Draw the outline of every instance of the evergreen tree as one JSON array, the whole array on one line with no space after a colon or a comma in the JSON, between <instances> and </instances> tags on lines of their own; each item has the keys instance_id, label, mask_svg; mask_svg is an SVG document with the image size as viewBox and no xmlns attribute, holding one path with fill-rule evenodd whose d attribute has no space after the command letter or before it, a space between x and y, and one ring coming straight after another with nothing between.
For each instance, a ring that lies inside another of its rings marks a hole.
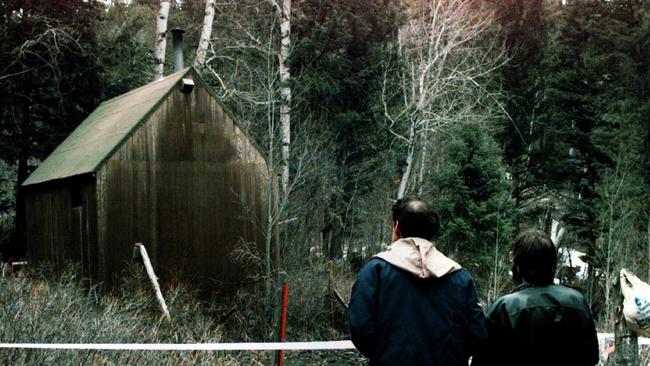
<instances>
[{"instance_id":1,"label":"evergreen tree","mask_svg":"<svg viewBox=\"0 0 650 366\"><path fill-rule=\"evenodd\" d=\"M501 35L510 55L510 61L500 71L500 79L506 95L504 102L510 118L497 131L496 137L504 149L504 160L508 165L513 176L514 186L513 195L518 202L523 201L525 193L531 186L526 168L528 148L533 144L532 135L535 126L531 122L536 106L536 96L539 91L536 85L539 74L540 64L544 54L544 49L548 40L549 18L548 9L542 0L521 1L517 0L500 1L496 5L496 17L501 29Z\"/></svg>"},{"instance_id":2,"label":"evergreen tree","mask_svg":"<svg viewBox=\"0 0 650 366\"><path fill-rule=\"evenodd\" d=\"M318 192L323 197L319 211L323 213L319 229L332 257L341 257L343 249L344 236L351 234L352 223L376 219L371 212L350 211L351 203L358 207L364 207L364 201L376 188L389 186L392 173L386 161L390 138L381 114L380 94L384 71L384 62L388 57L386 44L396 35L400 20L401 9L396 3L377 0L361 2L352 2L344 0L330 0L322 1L308 0L301 3L296 10L294 34L297 45L292 58L295 98L294 114L299 120L293 123L298 133L307 133L325 137L331 143L326 159L331 160L330 169L322 178L326 181L317 184L326 189ZM379 215L386 215L386 199L382 198L383 203Z\"/></svg>"},{"instance_id":3,"label":"evergreen tree","mask_svg":"<svg viewBox=\"0 0 650 366\"><path fill-rule=\"evenodd\" d=\"M507 279L507 254L513 235L517 218L514 201L511 197L512 185L511 176L506 170L502 161L501 152L493 137L486 129L485 125L474 123L467 123L454 128L444 140L445 151L440 170L433 178L436 193L432 198L441 216L442 227L438 242L443 251L458 259L460 263L471 271L478 284L477 288L482 290L482 299L491 301L504 291L504 286L509 283Z\"/></svg>"},{"instance_id":4,"label":"evergreen tree","mask_svg":"<svg viewBox=\"0 0 650 366\"><path fill-rule=\"evenodd\" d=\"M0 158L17 168L16 230L18 243L22 235L23 200L18 187L26 178L32 168L29 164L35 159L43 159L99 102L99 88L94 59L95 39L94 20L98 16L100 7L97 3L78 0L54 1L5 1L0 8L0 84L4 91L0 96ZM5 256L23 254L23 247L0 248Z\"/></svg>"},{"instance_id":5,"label":"evergreen tree","mask_svg":"<svg viewBox=\"0 0 650 366\"><path fill-rule=\"evenodd\" d=\"M621 265L635 248L622 245L632 234L644 232L647 204L632 205L631 198L647 195L648 183L641 178L647 175L647 146L648 126L647 108L648 72L648 2L622 0L605 2L576 2L549 4L538 9L540 22L533 22L523 39L537 39L527 50L538 56L537 61L527 67L525 78L517 79L504 75L505 84L514 101L527 100L510 106L514 122L525 144L512 143L510 125L503 129L508 132L500 136L506 149L504 153L517 181L516 197L529 225L541 217L541 226L550 224L550 214L543 218L544 212L555 211L555 216L567 225L570 240L566 244L587 249L592 271L588 287L588 297L594 306L609 305L608 289L610 281L600 281L596 273L609 277L616 273L617 263ZM631 242L640 243L638 234ZM541 29L543 36L532 35ZM600 283L606 284L599 290Z\"/></svg>"},{"instance_id":6,"label":"evergreen tree","mask_svg":"<svg viewBox=\"0 0 650 366\"><path fill-rule=\"evenodd\" d=\"M96 20L95 25L97 32L97 66L98 78L100 82L101 100L106 100L146 84L153 79L153 62L152 47L154 43L156 10L152 7L135 2L129 5L117 2L105 9ZM167 60L173 59L167 56Z\"/></svg>"}]
</instances>

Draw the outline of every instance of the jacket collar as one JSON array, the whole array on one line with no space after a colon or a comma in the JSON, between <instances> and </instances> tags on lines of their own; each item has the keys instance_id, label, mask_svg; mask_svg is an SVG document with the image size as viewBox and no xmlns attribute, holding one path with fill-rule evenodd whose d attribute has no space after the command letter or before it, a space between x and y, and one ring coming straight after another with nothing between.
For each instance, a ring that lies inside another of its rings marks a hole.
<instances>
[{"instance_id":1,"label":"jacket collar","mask_svg":"<svg viewBox=\"0 0 650 366\"><path fill-rule=\"evenodd\" d=\"M412 237L410 238L403 238L393 242L388 250L380 253L374 256L384 260L397 267L407 271L420 278L439 278L451 273L458 271L463 267L437 250L434 243L424 239Z\"/></svg>"},{"instance_id":2,"label":"jacket collar","mask_svg":"<svg viewBox=\"0 0 650 366\"><path fill-rule=\"evenodd\" d=\"M514 291L517 292L518 292L527 288L534 287L536 287L535 286L531 284L526 282L522 282L515 287Z\"/></svg>"},{"instance_id":3,"label":"jacket collar","mask_svg":"<svg viewBox=\"0 0 650 366\"><path fill-rule=\"evenodd\" d=\"M540 285L535 285L524 281L516 286L514 290L514 292L516 292L529 288L544 287L553 285L554 284Z\"/></svg>"}]
</instances>

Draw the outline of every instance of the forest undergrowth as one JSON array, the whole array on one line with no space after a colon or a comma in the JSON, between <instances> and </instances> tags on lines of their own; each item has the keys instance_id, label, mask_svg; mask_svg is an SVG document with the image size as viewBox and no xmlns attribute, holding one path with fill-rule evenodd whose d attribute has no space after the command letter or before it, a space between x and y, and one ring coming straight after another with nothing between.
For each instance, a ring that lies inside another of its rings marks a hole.
<instances>
[{"instance_id":1,"label":"forest undergrowth","mask_svg":"<svg viewBox=\"0 0 650 366\"><path fill-rule=\"evenodd\" d=\"M219 300L211 299L175 281L164 287L163 291L172 319L170 323L163 318L144 272L139 268L130 268L119 287L110 291L102 291L81 275L78 266L68 265L62 270L56 270L43 264L14 274L8 264L2 264L0 283L0 340L9 343L199 343L271 341L273 336L269 312L259 295L253 289L243 290ZM93 351L61 350L6 350L0 350L0 364L5 365L260 365L273 365L274 352L204 351ZM291 283L288 316L287 341L335 340L347 338L341 308L330 314L331 304L327 294L327 281L315 280L323 274L317 269L288 277ZM285 351L285 365L354 365L363 363L360 354L355 351ZM339 286L350 286L351 280L342 281ZM292 277L302 279L291 284Z\"/></svg>"},{"instance_id":2,"label":"forest undergrowth","mask_svg":"<svg viewBox=\"0 0 650 366\"><path fill-rule=\"evenodd\" d=\"M245 289L229 296L210 298L174 280L162 289L173 321L169 322L163 318L143 269L132 265L125 273L121 284L111 291L100 290L100 286L83 277L78 266L68 264L62 271L43 264L16 272L6 263L0 263L0 341L8 343L209 343L274 341L272 314L256 289ZM355 275L345 264L333 265L331 278L327 262L316 261L287 277L290 285L287 330L287 341L340 340L349 338L342 305L328 294L332 286L347 300ZM14 350L0 349L0 365L270 365L274 364L275 353L266 351L100 351L56 350ZM361 365L366 363L358 351L344 350L324 351L285 351L285 365ZM641 346L641 364L650 365L650 353L647 346ZM612 346L610 341L601 341L601 352ZM608 331L599 327L600 332Z\"/></svg>"}]
</instances>

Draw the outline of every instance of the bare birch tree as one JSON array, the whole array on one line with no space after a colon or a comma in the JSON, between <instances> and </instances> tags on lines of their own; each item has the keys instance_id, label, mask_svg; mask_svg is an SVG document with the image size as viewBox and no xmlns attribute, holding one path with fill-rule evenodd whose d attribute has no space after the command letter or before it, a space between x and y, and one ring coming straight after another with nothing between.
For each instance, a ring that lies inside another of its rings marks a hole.
<instances>
[{"instance_id":1,"label":"bare birch tree","mask_svg":"<svg viewBox=\"0 0 650 366\"><path fill-rule=\"evenodd\" d=\"M281 42L280 52L278 56L278 65L280 80L280 92L281 98L280 113L281 154L281 188L284 196L288 196L290 179L289 172L291 133L291 88L289 84L290 80L290 69L287 61L290 54L291 41L290 37L291 33L291 0L281 0L281 5L275 0L269 0L276 10L277 15L280 20Z\"/></svg>"},{"instance_id":2,"label":"bare birch tree","mask_svg":"<svg viewBox=\"0 0 650 366\"><path fill-rule=\"evenodd\" d=\"M207 53L211 38L213 22L215 13L215 5L214 0L206 0L205 14L200 38L195 60L194 65L196 67L202 68L205 63Z\"/></svg>"},{"instance_id":3,"label":"bare birch tree","mask_svg":"<svg viewBox=\"0 0 650 366\"><path fill-rule=\"evenodd\" d=\"M505 63L505 55L496 38L489 39L488 32L493 22L493 16L473 2L458 0L435 0L426 2L416 1L408 4L411 17L399 31L397 43L397 79L392 87L387 83L390 75L386 75L382 94L385 116L390 124L390 132L407 147L403 170L397 191L397 198L403 197L411 186L417 186L415 190L422 194L429 151L429 140L440 129L448 124L485 117L487 107L497 101L481 84L493 71ZM398 107L391 106L390 99L400 99ZM417 161L420 171L414 176Z\"/></svg>"},{"instance_id":4,"label":"bare birch tree","mask_svg":"<svg viewBox=\"0 0 650 366\"><path fill-rule=\"evenodd\" d=\"M259 264L264 274L267 299L271 300L274 270L280 265L279 254L278 228L298 218L286 218L289 194L304 182L305 175L312 174L313 160L318 147L313 144L307 147L294 149L294 168L291 177L288 170L291 90L288 84L290 73L286 62L289 52L291 1L283 1L280 9L275 1L264 0L235 2L224 7L223 19L219 24L227 24L223 40L213 47L209 44L211 56L207 57L204 66L207 78L217 82L216 90L225 101L234 106L243 129L258 142L264 153L269 175L265 183L267 207L264 217L250 217L265 236L265 243ZM270 4L274 7L271 18L258 10ZM281 47L278 51L278 22L280 26ZM282 194L276 194L279 185ZM283 178L278 182L277 175Z\"/></svg>"},{"instance_id":5,"label":"bare birch tree","mask_svg":"<svg viewBox=\"0 0 650 366\"><path fill-rule=\"evenodd\" d=\"M155 80L162 78L164 73L164 64L166 48L167 23L170 7L170 0L160 0L160 10L157 17L156 30L156 40L154 53L155 71Z\"/></svg>"}]
</instances>

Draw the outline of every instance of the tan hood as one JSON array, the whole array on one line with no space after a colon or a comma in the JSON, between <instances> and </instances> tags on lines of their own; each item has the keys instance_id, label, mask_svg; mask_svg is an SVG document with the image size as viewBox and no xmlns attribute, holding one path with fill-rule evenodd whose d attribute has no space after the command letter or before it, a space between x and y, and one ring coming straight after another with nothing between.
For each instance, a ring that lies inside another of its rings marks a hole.
<instances>
[{"instance_id":1,"label":"tan hood","mask_svg":"<svg viewBox=\"0 0 650 366\"><path fill-rule=\"evenodd\" d=\"M459 270L463 267L437 250L433 243L424 239L411 237L412 238L403 238L393 242L388 250L374 256L383 259L395 266L411 273L420 278L439 278Z\"/></svg>"}]
</instances>

